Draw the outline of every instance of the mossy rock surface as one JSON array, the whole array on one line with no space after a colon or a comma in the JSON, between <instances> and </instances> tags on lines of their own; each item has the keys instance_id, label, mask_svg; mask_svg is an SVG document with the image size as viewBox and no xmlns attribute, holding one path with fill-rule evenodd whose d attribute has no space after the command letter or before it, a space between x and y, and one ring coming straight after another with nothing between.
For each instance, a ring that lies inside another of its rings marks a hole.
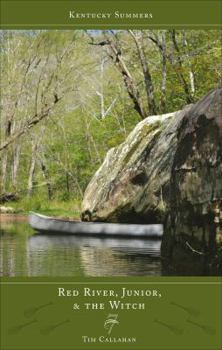
<instances>
[{"instance_id":1,"label":"mossy rock surface","mask_svg":"<svg viewBox=\"0 0 222 350\"><path fill-rule=\"evenodd\" d=\"M120 146L109 151L102 165L98 170L90 182L85 193L82 205L82 220L94 221L140 223L163 222L167 212L167 201L171 169L177 144L177 138L176 134L179 125L182 121L185 113L192 107L188 106L182 111L162 115L149 117L139 123Z\"/></svg>"},{"instance_id":2,"label":"mossy rock surface","mask_svg":"<svg viewBox=\"0 0 222 350\"><path fill-rule=\"evenodd\" d=\"M163 115L151 116L140 122L121 145L109 151L103 163L91 180L86 190L82 204L82 220L112 222L144 223L167 222L174 228L177 221L178 234L181 226L186 226L190 229L190 221L195 225L203 224L203 220L208 222L220 220L221 214L222 183L221 178L222 171L221 138L222 121L221 114L221 89L217 89L211 92L196 104L187 106L183 110Z\"/></svg>"}]
</instances>

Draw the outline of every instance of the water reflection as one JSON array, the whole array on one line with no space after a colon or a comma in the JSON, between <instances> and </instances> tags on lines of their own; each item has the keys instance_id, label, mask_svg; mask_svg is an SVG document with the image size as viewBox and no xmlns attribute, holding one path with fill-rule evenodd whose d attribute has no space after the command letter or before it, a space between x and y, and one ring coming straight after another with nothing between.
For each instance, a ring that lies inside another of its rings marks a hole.
<instances>
[{"instance_id":1,"label":"water reflection","mask_svg":"<svg viewBox=\"0 0 222 350\"><path fill-rule=\"evenodd\" d=\"M67 247L71 246L80 248L84 247L88 247L100 249L110 249L126 253L133 254L148 254L152 256L159 256L161 241L159 240L136 239L128 238L113 238L85 237L65 235L46 235L36 234L28 239L29 249L33 251L39 250L43 250L56 249L59 247Z\"/></svg>"},{"instance_id":2,"label":"water reflection","mask_svg":"<svg viewBox=\"0 0 222 350\"><path fill-rule=\"evenodd\" d=\"M17 223L16 227L7 227L1 228L0 251L1 255L0 264L0 274L12 276L108 276L147 275L161 275L160 251L161 240L98 238L69 236L59 235L54 236L48 235L30 235L30 231L27 224Z\"/></svg>"},{"instance_id":3,"label":"water reflection","mask_svg":"<svg viewBox=\"0 0 222 350\"><path fill-rule=\"evenodd\" d=\"M118 239L96 238L84 238L72 236L39 236L31 236L28 242L30 256L32 257L32 261L37 260L39 256L47 255L48 256L56 254L58 260L57 264L63 263L63 268L68 255L70 262L69 270L72 275L77 273L76 266L82 271L84 275L91 276L127 275L150 274L155 274L160 273L160 267L159 258L161 241L136 240L132 239ZM79 257L77 266L73 264L73 256L78 252ZM66 268L66 273L70 272Z\"/></svg>"}]
</instances>

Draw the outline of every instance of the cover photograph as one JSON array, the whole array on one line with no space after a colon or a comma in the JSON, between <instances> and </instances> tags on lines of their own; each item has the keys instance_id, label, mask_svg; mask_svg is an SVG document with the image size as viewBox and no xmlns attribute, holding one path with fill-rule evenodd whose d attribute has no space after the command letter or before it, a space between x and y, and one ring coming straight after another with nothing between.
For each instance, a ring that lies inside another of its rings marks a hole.
<instances>
[{"instance_id":1,"label":"cover photograph","mask_svg":"<svg viewBox=\"0 0 222 350\"><path fill-rule=\"evenodd\" d=\"M222 2L217 0L15 0L1 0L0 57L0 350L140 350L222 350L222 86L221 82L222 66Z\"/></svg>"}]
</instances>

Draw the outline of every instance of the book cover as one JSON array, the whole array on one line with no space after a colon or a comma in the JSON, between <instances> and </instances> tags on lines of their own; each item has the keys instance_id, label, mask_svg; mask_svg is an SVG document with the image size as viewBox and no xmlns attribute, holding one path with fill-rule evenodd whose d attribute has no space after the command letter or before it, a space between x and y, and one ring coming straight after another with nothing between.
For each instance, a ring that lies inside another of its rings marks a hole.
<instances>
[{"instance_id":1,"label":"book cover","mask_svg":"<svg viewBox=\"0 0 222 350\"><path fill-rule=\"evenodd\" d=\"M221 326L222 222L222 99L221 76L221 2L217 0L136 0L77 0L1 0L0 63L1 108L0 173L0 349L5 350L127 349L168 350L222 350Z\"/></svg>"}]
</instances>

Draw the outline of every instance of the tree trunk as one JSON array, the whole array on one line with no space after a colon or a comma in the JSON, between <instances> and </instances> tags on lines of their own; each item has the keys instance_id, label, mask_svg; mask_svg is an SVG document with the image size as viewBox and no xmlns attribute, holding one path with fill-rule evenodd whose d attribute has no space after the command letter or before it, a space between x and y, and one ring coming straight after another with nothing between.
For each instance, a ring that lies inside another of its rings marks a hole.
<instances>
[{"instance_id":1,"label":"tree trunk","mask_svg":"<svg viewBox=\"0 0 222 350\"><path fill-rule=\"evenodd\" d=\"M192 93L192 98L194 97L195 93L195 85L194 74L193 72L191 63L188 49L188 43L186 38L186 34L184 30L183 32L183 43L186 50L186 54L187 62L189 69L189 75L190 85L191 95Z\"/></svg>"},{"instance_id":2,"label":"tree trunk","mask_svg":"<svg viewBox=\"0 0 222 350\"><path fill-rule=\"evenodd\" d=\"M12 184L15 190L17 189L17 178L19 166L20 156L21 147L18 143L14 148L13 151L13 155L12 172Z\"/></svg>"},{"instance_id":3,"label":"tree trunk","mask_svg":"<svg viewBox=\"0 0 222 350\"><path fill-rule=\"evenodd\" d=\"M28 185L28 195L30 198L33 194L33 187L34 177L36 162L36 156L35 152L32 152L32 156L29 170Z\"/></svg>"},{"instance_id":4,"label":"tree trunk","mask_svg":"<svg viewBox=\"0 0 222 350\"><path fill-rule=\"evenodd\" d=\"M167 61L166 42L166 35L164 31L162 34L162 47L163 49L161 53L162 53L162 75L161 90L161 94L160 109L162 113L165 113L166 111L166 90L167 72Z\"/></svg>"},{"instance_id":5,"label":"tree trunk","mask_svg":"<svg viewBox=\"0 0 222 350\"><path fill-rule=\"evenodd\" d=\"M183 64L182 62L180 50L176 39L176 31L173 29L171 32L171 36L173 45L175 50L177 54L176 72L185 92L186 100L188 104L193 103L193 98L190 92L189 86L184 76L182 71L183 69Z\"/></svg>"},{"instance_id":6,"label":"tree trunk","mask_svg":"<svg viewBox=\"0 0 222 350\"><path fill-rule=\"evenodd\" d=\"M49 173L49 172L45 163L42 158L40 160L41 168L43 175L44 178L46 182L48 197L49 200L51 200L53 196L53 192L50 180Z\"/></svg>"},{"instance_id":7,"label":"tree trunk","mask_svg":"<svg viewBox=\"0 0 222 350\"><path fill-rule=\"evenodd\" d=\"M8 155L8 153L6 149L5 151L2 155L2 162L1 179L1 190L0 192L3 193L6 191L7 174Z\"/></svg>"},{"instance_id":8,"label":"tree trunk","mask_svg":"<svg viewBox=\"0 0 222 350\"><path fill-rule=\"evenodd\" d=\"M158 114L157 113L157 109L155 100L154 95L154 91L151 74L150 73L147 60L145 54L143 45L132 30L128 30L133 38L136 45L137 50L139 57L143 73L146 90L147 99L149 114L154 115Z\"/></svg>"},{"instance_id":9,"label":"tree trunk","mask_svg":"<svg viewBox=\"0 0 222 350\"><path fill-rule=\"evenodd\" d=\"M147 116L145 112L143 107L142 102L139 91L123 59L121 54L121 50L117 48L117 47L114 42L109 41L109 45L111 53L109 53L109 55L122 75L124 83L126 87L128 94L134 105L134 109L138 112L141 118L141 119L145 119Z\"/></svg>"},{"instance_id":10,"label":"tree trunk","mask_svg":"<svg viewBox=\"0 0 222 350\"><path fill-rule=\"evenodd\" d=\"M159 107L160 112L165 113L166 111L166 92L167 72L167 59L169 59L168 55L167 54L166 39L166 35L165 31L162 31L162 39L155 31L151 33L153 34L152 35L148 34L148 39L152 41L157 47L160 53L162 62L162 79L160 88L161 92Z\"/></svg>"}]
</instances>

